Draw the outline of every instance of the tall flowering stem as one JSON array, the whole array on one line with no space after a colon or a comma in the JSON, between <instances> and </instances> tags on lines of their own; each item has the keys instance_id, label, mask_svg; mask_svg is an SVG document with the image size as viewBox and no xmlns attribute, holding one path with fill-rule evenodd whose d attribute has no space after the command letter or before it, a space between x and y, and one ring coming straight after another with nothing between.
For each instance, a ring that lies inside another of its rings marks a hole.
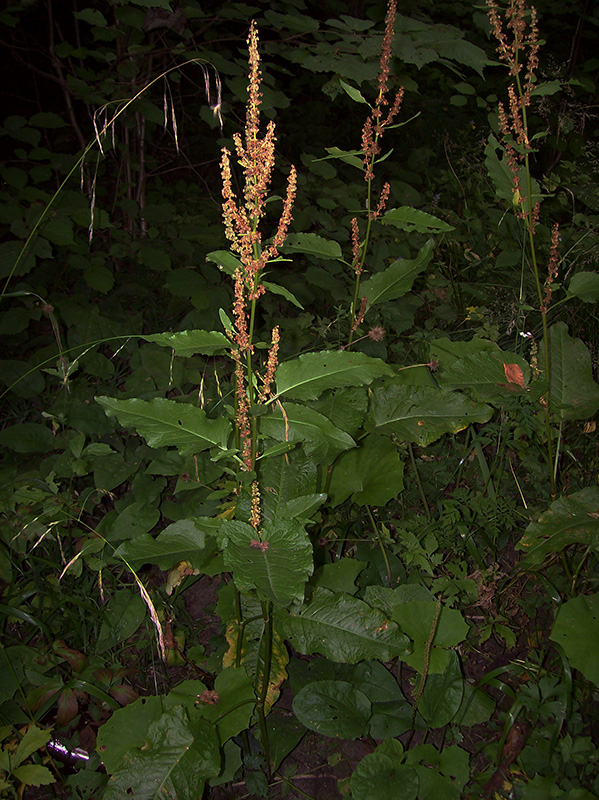
<instances>
[{"instance_id":1,"label":"tall flowering stem","mask_svg":"<svg viewBox=\"0 0 599 800\"><path fill-rule=\"evenodd\" d=\"M234 275L234 326L232 349L235 385L236 435L239 453L239 469L246 473L255 473L257 454L257 422L251 408L257 403L265 403L270 396L277 364L280 333L277 325L273 330L264 375L260 376L254 369L254 327L257 301L264 292L262 277L268 262L277 257L290 225L297 182L295 167L291 166L281 216L270 242L263 243L260 223L264 215L275 159L275 125L270 121L262 137L260 131L261 77L257 27L252 20L248 37L249 59L249 82L244 135L233 134L235 156L244 176L242 197L238 197L233 188L231 161L233 156L227 148L223 148L221 162L223 213L225 233L240 264ZM262 602L265 653L263 674L258 676L258 710L263 752L270 770L269 744L265 713L272 659L272 603ZM256 533L250 545L264 551L270 546L263 535L259 479L254 474L251 478L251 509L249 521ZM236 604L239 634L236 662L240 666L242 654L242 617L240 596L236 591Z\"/></svg>"},{"instance_id":2,"label":"tall flowering stem","mask_svg":"<svg viewBox=\"0 0 599 800\"><path fill-rule=\"evenodd\" d=\"M388 86L396 10L396 0L389 0L386 18L386 24L381 51L377 98L369 116L363 125L361 143L364 177L367 187L366 210L366 228L363 239L360 238L360 230L357 218L353 218L351 223L352 257L352 268L355 274L354 293L351 309L350 329L348 347L352 342L354 333L363 320L365 304L359 293L360 283L370 239L372 222L383 213L390 191L389 183L385 183L376 201L373 197L374 166L381 151L380 143L386 128L390 126L400 109L403 97L403 88L399 88L390 104Z\"/></svg>"},{"instance_id":3,"label":"tall flowering stem","mask_svg":"<svg viewBox=\"0 0 599 800\"><path fill-rule=\"evenodd\" d=\"M551 489L553 498L556 493L552 435L549 410L550 358L547 319L547 313L551 296L550 288L556 273L558 236L558 229L554 227L548 270L549 276L543 287L541 280L535 238L540 208L540 203L533 203L533 187L530 166L530 157L533 151L528 130L527 111L530 106L538 63L539 39L536 10L532 6L528 11L524 0L510 0L503 13L494 0L487 0L488 14L493 34L497 41L497 52L500 60L506 63L513 81L508 88L508 105L498 104L499 123L508 165L511 171L515 205L521 209L516 213L522 220L527 233L531 264L536 286L542 323L545 346L545 375L547 382L547 393L543 404L546 424L548 461L551 466Z\"/></svg>"},{"instance_id":4,"label":"tall flowering stem","mask_svg":"<svg viewBox=\"0 0 599 800\"><path fill-rule=\"evenodd\" d=\"M241 454L241 468L250 472L254 469L256 456L256 425L250 420L249 409L255 402L255 379L252 360L256 302L263 293L262 276L267 263L278 256L279 249L285 240L292 217L292 208L296 193L297 179L295 168L291 166L282 212L274 235L269 244L264 244L259 226L264 214L275 158L275 125L269 121L264 136L260 134L261 75L257 28L252 20L248 37L249 59L249 78L244 137L237 133L233 135L236 159L243 172L244 182L243 196L238 199L233 188L231 164L232 154L226 147L222 151L221 166L224 227L233 252L241 263L234 275L234 349L236 389L237 429ZM278 345L278 329L275 330L260 400L268 393L276 365Z\"/></svg>"}]
</instances>

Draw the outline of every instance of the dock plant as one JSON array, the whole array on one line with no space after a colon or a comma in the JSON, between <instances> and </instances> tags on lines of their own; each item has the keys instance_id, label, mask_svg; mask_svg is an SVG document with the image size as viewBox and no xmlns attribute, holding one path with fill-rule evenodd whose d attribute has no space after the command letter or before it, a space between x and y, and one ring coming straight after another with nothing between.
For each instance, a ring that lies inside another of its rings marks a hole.
<instances>
[{"instance_id":1,"label":"dock plant","mask_svg":"<svg viewBox=\"0 0 599 800\"><path fill-rule=\"evenodd\" d=\"M28 797L26 787L61 785L61 796L110 800L306 796L311 771L295 774L292 758L310 739L325 751L320 767L350 766L335 773L337 795L355 800L481 797L599 797L598 752L593 733L599 675L592 653L599 640L595 586L599 516L595 430L599 393L589 346L565 324L599 297L596 273L578 270L568 278L560 231L571 226L534 164L546 131L532 131L534 99L551 97L560 86L539 80L539 27L536 11L520 0L488 4L489 29L500 61L485 61L478 48L446 30L400 16L389 0L382 34L374 35L371 24L343 17L339 46L353 67L336 75L326 90L365 114L353 150L317 142L322 152L284 160L265 82L258 23L250 20L244 127L222 141L218 163L219 248L205 251L205 265L170 270L170 255L191 256L188 240L161 251L157 225L172 233L173 206L133 202L130 183L120 199L124 222L111 254L156 266L175 296L192 298L178 318L155 297L154 328L125 331L121 321L96 338L93 313L62 334L79 307L68 297L52 302L23 281L38 235L59 243L60 196L70 177L98 146L98 159L123 156L109 136L121 111L93 138L38 218L18 226L24 245L5 275L5 302L26 301L54 339L29 365L12 360L5 395L12 402L0 440L11 455L3 471L2 606L0 796ZM435 50L440 65L457 52L462 65L508 67L507 99L488 111L491 128L478 156L485 186L491 253L480 257L459 238L478 229L470 213L406 200L401 141L419 121L409 97L414 81L397 77L396 55L411 53L408 43ZM448 262L461 247L462 259L511 264L513 320L503 336L489 309L461 302L468 281ZM193 589L211 595L200 617L215 630L198 641L188 600ZM47 378L55 382L53 403L17 421ZM206 62L201 59L214 126L227 126L225 95L212 102ZM319 228L297 230L319 199L327 213ZM164 90L164 119L180 146L170 87ZM314 313L304 307L310 281L331 291L331 298L313 298ZM56 753L87 765L66 778L57 766ZM375 78L360 60L374 51L368 36L377 44ZM89 9L80 14L105 32L106 17ZM470 667L489 646L494 653L475 674ZM348 168L361 176L346 189L339 188ZM91 219L101 219L93 177ZM166 25L166 15L144 17L144 25ZM340 747L350 741L362 749L350 759ZM328 176L339 203L331 204L323 176Z\"/></svg>"}]
</instances>

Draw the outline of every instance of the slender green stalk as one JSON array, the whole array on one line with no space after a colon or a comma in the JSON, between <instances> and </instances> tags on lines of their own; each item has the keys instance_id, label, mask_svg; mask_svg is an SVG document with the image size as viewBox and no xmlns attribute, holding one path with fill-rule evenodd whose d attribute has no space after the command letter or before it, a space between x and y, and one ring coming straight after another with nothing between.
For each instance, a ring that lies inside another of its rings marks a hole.
<instances>
[{"instance_id":1,"label":"slender green stalk","mask_svg":"<svg viewBox=\"0 0 599 800\"><path fill-rule=\"evenodd\" d=\"M423 506L428 522L432 519L428 503L419 473L415 459L412 444L408 442L408 449L411 465L423 504Z\"/></svg>"},{"instance_id":2,"label":"slender green stalk","mask_svg":"<svg viewBox=\"0 0 599 800\"><path fill-rule=\"evenodd\" d=\"M262 605L264 624L264 662L262 679L257 707L261 736L261 741L263 752L267 765L268 780L271 781L271 770L270 745L266 720L266 713L265 709L270 681L270 676L272 664L273 642L273 635L272 602L263 602Z\"/></svg>"},{"instance_id":3,"label":"slender green stalk","mask_svg":"<svg viewBox=\"0 0 599 800\"><path fill-rule=\"evenodd\" d=\"M441 611L441 599L438 597L429 635L425 645L423 667L419 683L414 695L414 701L412 710L411 727L414 727L419 702L423 692L427 679L430 663L430 655L433 643L437 630L438 623Z\"/></svg>"},{"instance_id":4,"label":"slender green stalk","mask_svg":"<svg viewBox=\"0 0 599 800\"><path fill-rule=\"evenodd\" d=\"M393 588L393 579L389 561L384 542L373 514L370 506L366 505L367 512L376 537L384 559L387 576L387 580L389 588Z\"/></svg>"}]
</instances>

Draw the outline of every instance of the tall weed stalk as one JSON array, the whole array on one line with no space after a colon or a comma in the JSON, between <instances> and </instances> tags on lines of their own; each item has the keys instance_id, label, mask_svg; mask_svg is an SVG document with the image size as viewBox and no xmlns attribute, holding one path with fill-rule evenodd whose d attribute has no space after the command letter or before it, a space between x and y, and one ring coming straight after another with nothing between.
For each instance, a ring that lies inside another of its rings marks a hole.
<instances>
[{"instance_id":1,"label":"tall weed stalk","mask_svg":"<svg viewBox=\"0 0 599 800\"><path fill-rule=\"evenodd\" d=\"M513 201L517 216L521 222L528 246L525 250L534 277L542 325L544 345L544 369L547 388L542 401L547 441L547 459L550 469L551 497L556 497L556 466L554 462L550 406L551 365L547 318L551 297L551 286L557 274L558 242L558 228L556 224L553 229L551 252L547 267L547 278L543 285L536 239L536 231L540 213L540 198L536 197L531 170L531 155L536 151L532 143L535 138L529 130L528 111L536 81L536 71L538 67L538 53L540 45L536 10L533 5L528 11L524 0L511 0L503 13L493 0L487 0L488 12L492 32L498 43L497 50L500 60L507 64L512 82L508 88L508 104L507 111L503 103L498 104L499 124L507 160L512 177Z\"/></svg>"}]
</instances>

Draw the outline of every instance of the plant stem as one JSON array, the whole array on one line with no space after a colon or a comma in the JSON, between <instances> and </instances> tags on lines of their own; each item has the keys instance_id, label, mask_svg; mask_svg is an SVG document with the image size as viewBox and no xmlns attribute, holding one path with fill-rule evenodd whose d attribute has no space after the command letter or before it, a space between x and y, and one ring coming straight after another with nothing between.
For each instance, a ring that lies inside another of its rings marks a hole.
<instances>
[{"instance_id":1,"label":"plant stem","mask_svg":"<svg viewBox=\"0 0 599 800\"><path fill-rule=\"evenodd\" d=\"M372 513L371 506L366 505L367 512L374 530L374 532L381 550L385 564L387 575L387 580L389 588L393 588L393 580L389 560L380 531Z\"/></svg>"},{"instance_id":2,"label":"plant stem","mask_svg":"<svg viewBox=\"0 0 599 800\"><path fill-rule=\"evenodd\" d=\"M264 652L263 673L257 709L259 718L263 754L266 759L268 780L271 781L271 767L269 738L266 723L265 707L269 689L272 660L273 631L272 610L272 602L263 602L262 607L264 623Z\"/></svg>"},{"instance_id":3,"label":"plant stem","mask_svg":"<svg viewBox=\"0 0 599 800\"><path fill-rule=\"evenodd\" d=\"M415 460L412 444L408 442L408 450L412 467L423 505L428 522L431 522L431 515L426 496Z\"/></svg>"}]
</instances>

